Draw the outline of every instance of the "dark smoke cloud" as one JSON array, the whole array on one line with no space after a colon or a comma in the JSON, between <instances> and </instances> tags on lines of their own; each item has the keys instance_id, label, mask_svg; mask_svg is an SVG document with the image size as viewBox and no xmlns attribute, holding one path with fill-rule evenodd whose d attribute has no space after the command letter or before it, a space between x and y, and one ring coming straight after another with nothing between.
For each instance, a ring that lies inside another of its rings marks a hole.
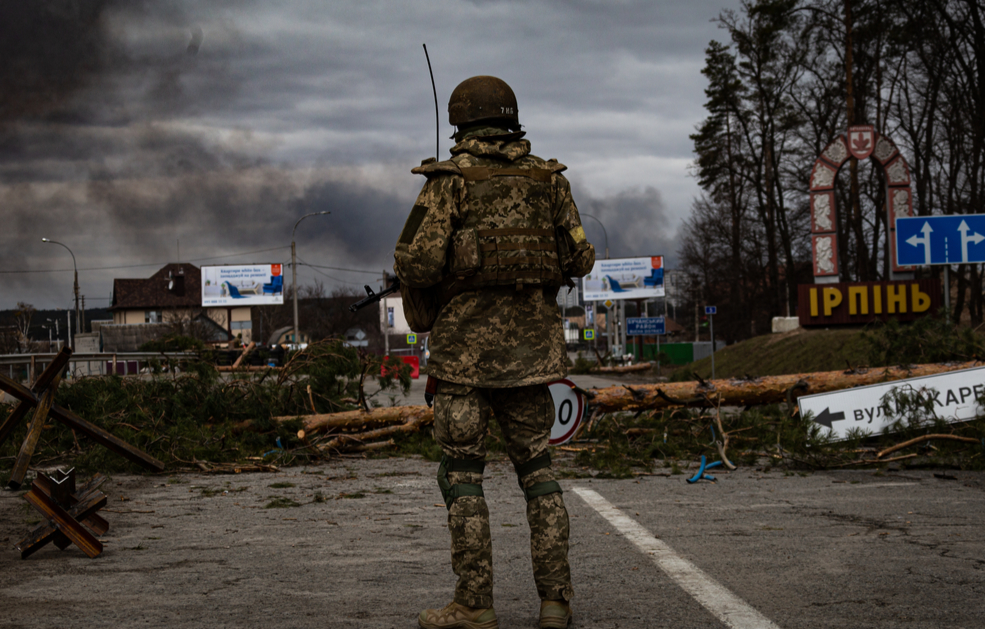
<instances>
[{"instance_id":1,"label":"dark smoke cloud","mask_svg":"<svg viewBox=\"0 0 985 629\"><path fill-rule=\"evenodd\" d=\"M103 71L111 55L107 43L105 14L110 3L105 0L57 0L46 2L21 2L17 0L1 0L0 9L0 78L0 127L11 121L42 116L64 103L78 90Z\"/></svg>"},{"instance_id":2,"label":"dark smoke cloud","mask_svg":"<svg viewBox=\"0 0 985 629\"><path fill-rule=\"evenodd\" d=\"M648 187L624 191L612 196L596 198L578 187L574 187L573 193L580 212L595 217L599 222L587 217L582 220L587 235L596 248L597 258L605 256L605 234L608 234L609 253L611 258L645 257L656 255L665 255L665 266L676 267L676 250L674 218L668 213L658 190ZM605 231L599 225L600 221Z\"/></svg>"}]
</instances>

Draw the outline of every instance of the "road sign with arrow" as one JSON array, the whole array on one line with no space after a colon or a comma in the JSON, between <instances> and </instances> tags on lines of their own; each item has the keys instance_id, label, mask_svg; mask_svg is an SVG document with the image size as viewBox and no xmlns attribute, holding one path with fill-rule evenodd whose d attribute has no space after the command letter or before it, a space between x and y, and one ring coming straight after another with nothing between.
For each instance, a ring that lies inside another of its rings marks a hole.
<instances>
[{"instance_id":1,"label":"road sign with arrow","mask_svg":"<svg viewBox=\"0 0 985 629\"><path fill-rule=\"evenodd\" d=\"M801 417L810 414L813 421L830 430L834 439L845 439L852 428L860 428L873 435L880 434L900 419L905 419L892 412L886 413L883 407L883 399L894 390L920 395L922 400L928 401L933 400L933 414L925 413L923 419L930 421L936 417L952 423L974 419L983 413L977 399L985 395L985 366L971 369L956 371L801 397L799 403Z\"/></svg>"},{"instance_id":2,"label":"road sign with arrow","mask_svg":"<svg viewBox=\"0 0 985 629\"><path fill-rule=\"evenodd\" d=\"M985 215L948 215L946 216L901 217L896 220L896 247L898 263L903 266L918 265L937 265L985 262L985 230Z\"/></svg>"}]
</instances>

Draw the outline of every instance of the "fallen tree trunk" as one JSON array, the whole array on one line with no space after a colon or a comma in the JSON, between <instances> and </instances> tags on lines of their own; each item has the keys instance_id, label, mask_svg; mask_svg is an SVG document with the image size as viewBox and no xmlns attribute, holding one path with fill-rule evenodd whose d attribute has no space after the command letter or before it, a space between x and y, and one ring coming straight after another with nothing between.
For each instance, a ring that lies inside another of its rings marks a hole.
<instances>
[{"instance_id":1,"label":"fallen tree trunk","mask_svg":"<svg viewBox=\"0 0 985 629\"><path fill-rule=\"evenodd\" d=\"M614 386L590 391L593 395L587 403L600 413L647 410L685 406L712 407L720 405L735 406L772 404L787 401L794 403L799 396L845 389L860 386L970 368L980 365L974 362L938 364L774 376L744 380L724 379L707 381ZM384 427L360 434L348 434L363 441L407 430L413 424L417 429L433 422L433 411L425 405L376 408L368 412L359 410L302 417L304 431L309 434L334 430L364 430L371 427ZM300 417L275 417L273 421L286 422Z\"/></svg>"},{"instance_id":2,"label":"fallen tree trunk","mask_svg":"<svg viewBox=\"0 0 985 629\"><path fill-rule=\"evenodd\" d=\"M390 436L399 432L416 432L423 426L433 421L433 412L413 414L408 421L400 425L386 427L362 433L353 434L349 433L340 434L329 441L316 447L323 452L334 451L354 446L366 448L371 447L366 442ZM403 407L413 409L417 407Z\"/></svg>"},{"instance_id":3,"label":"fallen tree trunk","mask_svg":"<svg viewBox=\"0 0 985 629\"><path fill-rule=\"evenodd\" d=\"M595 369L592 373L614 373L618 374L639 372L643 372L652 369L652 365L649 363L638 363L640 364L622 366L602 367Z\"/></svg>"},{"instance_id":4,"label":"fallen tree trunk","mask_svg":"<svg viewBox=\"0 0 985 629\"><path fill-rule=\"evenodd\" d=\"M308 434L337 430L360 430L371 427L376 427L402 423L417 419L425 424L433 421L433 410L424 405L419 406L385 407L372 409L368 412L361 410L303 416L292 416L274 417L273 421L281 423L297 419L301 419L303 423L303 430Z\"/></svg>"},{"instance_id":5,"label":"fallen tree trunk","mask_svg":"<svg viewBox=\"0 0 985 629\"><path fill-rule=\"evenodd\" d=\"M719 405L740 406L771 404L786 401L794 402L798 396L846 389L866 385L970 368L980 363L974 362L923 365L773 376L743 380L733 379L722 379L707 381L608 387L596 391L590 403L602 412L645 410L682 406L715 406Z\"/></svg>"}]
</instances>

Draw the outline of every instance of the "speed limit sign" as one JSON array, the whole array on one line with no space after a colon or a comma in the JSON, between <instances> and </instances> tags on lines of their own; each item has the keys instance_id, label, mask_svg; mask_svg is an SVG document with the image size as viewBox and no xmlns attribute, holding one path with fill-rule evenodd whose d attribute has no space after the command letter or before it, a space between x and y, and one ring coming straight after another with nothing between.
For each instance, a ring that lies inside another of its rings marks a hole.
<instances>
[{"instance_id":1,"label":"speed limit sign","mask_svg":"<svg viewBox=\"0 0 985 629\"><path fill-rule=\"evenodd\" d=\"M566 378L548 384L555 406L555 420L551 432L549 443L555 445L565 443L573 437L581 423L584 413L584 398L574 390L575 384Z\"/></svg>"}]
</instances>

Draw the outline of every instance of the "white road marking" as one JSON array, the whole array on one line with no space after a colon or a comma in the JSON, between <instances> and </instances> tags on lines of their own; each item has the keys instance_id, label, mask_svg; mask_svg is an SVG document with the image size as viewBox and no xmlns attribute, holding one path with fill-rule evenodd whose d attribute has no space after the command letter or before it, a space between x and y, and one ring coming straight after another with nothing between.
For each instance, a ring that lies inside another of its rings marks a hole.
<instances>
[{"instance_id":1,"label":"white road marking","mask_svg":"<svg viewBox=\"0 0 985 629\"><path fill-rule=\"evenodd\" d=\"M653 536L648 530L626 515L593 490L583 487L573 487L573 491L607 520L624 536L636 545L642 552L651 556L656 565L675 581L704 607L731 629L780 629L775 624L688 561L675 553L667 544Z\"/></svg>"},{"instance_id":2,"label":"white road marking","mask_svg":"<svg viewBox=\"0 0 985 629\"><path fill-rule=\"evenodd\" d=\"M908 487L917 485L920 483L860 483L856 484L844 483L837 483L826 487L832 489L857 488L857 489L868 488L902 487Z\"/></svg>"}]
</instances>

